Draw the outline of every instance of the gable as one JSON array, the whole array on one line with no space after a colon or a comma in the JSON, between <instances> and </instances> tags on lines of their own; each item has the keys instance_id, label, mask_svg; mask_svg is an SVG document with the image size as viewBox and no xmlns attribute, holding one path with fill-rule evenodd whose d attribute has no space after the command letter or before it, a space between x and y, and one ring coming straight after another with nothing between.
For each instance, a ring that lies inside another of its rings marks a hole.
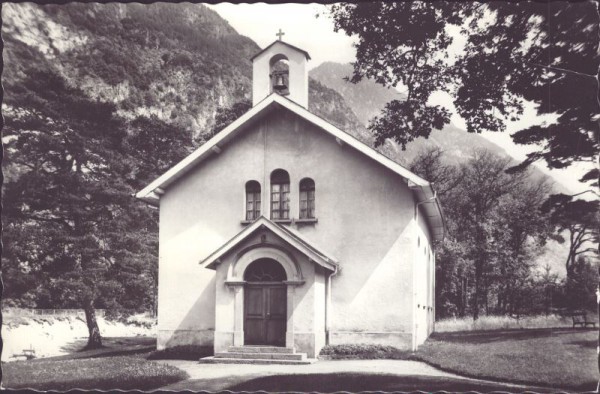
<instances>
[{"instance_id":1,"label":"gable","mask_svg":"<svg viewBox=\"0 0 600 394\"><path fill-rule=\"evenodd\" d=\"M276 40L250 58L251 61L258 57L262 54L266 52L270 49L275 46L278 46L287 47L295 51L297 51L301 53L305 56L307 60L310 60L311 58L308 52L284 41L280 40Z\"/></svg>"},{"instance_id":2,"label":"gable","mask_svg":"<svg viewBox=\"0 0 600 394\"><path fill-rule=\"evenodd\" d=\"M158 200L168 186L188 173L191 169L195 168L208 158L219 154L224 147L241 133L247 130L273 111L287 111L294 114L315 127L314 129L324 133L337 142L340 146L348 148L388 169L404 178L412 191L415 199L425 212L425 216L434 238L439 239L443 237L445 226L440 204L430 183L383 155L295 103L277 94L272 94L213 137L213 138L136 194L136 197L152 205L158 205Z\"/></svg>"},{"instance_id":3,"label":"gable","mask_svg":"<svg viewBox=\"0 0 600 394\"><path fill-rule=\"evenodd\" d=\"M252 240L257 234L264 233L268 233L275 236L284 243L306 256L310 261L324 268L333 272L337 270L338 264L337 260L313 245L294 230L276 224L262 216L232 238L199 263L206 268L215 269L221 258L230 253L239 249L240 245L244 245L245 241Z\"/></svg>"}]
</instances>

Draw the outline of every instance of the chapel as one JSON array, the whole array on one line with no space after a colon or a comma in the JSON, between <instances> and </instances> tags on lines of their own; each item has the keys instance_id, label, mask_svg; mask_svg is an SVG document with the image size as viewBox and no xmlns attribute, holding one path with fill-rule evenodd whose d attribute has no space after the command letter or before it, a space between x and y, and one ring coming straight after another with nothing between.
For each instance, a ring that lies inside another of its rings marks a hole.
<instances>
[{"instance_id":1,"label":"chapel","mask_svg":"<svg viewBox=\"0 0 600 394\"><path fill-rule=\"evenodd\" d=\"M280 39L253 56L252 109L213 136L210 140L136 194L138 198L160 210L157 349L183 345L211 346L215 355L206 361L233 362L244 360L293 363L313 362L326 344L382 344L415 351L434 329L435 242L443 239L445 227L442 211L432 184L308 110L308 65L310 54Z\"/></svg>"}]
</instances>

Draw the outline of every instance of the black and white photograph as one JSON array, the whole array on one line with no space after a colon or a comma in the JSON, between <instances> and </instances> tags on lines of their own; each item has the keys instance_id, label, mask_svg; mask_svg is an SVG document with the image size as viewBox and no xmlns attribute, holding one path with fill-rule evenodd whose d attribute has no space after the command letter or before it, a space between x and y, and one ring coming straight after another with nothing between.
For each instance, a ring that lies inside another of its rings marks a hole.
<instances>
[{"instance_id":1,"label":"black and white photograph","mask_svg":"<svg viewBox=\"0 0 600 394\"><path fill-rule=\"evenodd\" d=\"M225 392L595 392L599 391L600 224L600 14L598 1L367 1L330 3L2 2L2 296L1 387L5 390L112 390Z\"/></svg>"}]
</instances>

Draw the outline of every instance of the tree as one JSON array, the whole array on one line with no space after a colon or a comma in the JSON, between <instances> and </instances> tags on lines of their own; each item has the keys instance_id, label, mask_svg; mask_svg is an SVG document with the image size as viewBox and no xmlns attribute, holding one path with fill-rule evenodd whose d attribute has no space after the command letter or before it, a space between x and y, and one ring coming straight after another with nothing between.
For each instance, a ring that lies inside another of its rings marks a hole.
<instances>
[{"instance_id":1,"label":"tree","mask_svg":"<svg viewBox=\"0 0 600 394\"><path fill-rule=\"evenodd\" d=\"M200 135L202 141L206 141L222 130L244 114L252 107L251 101L246 99L235 103L229 107L219 107L216 112L214 125L212 126L210 130Z\"/></svg>"},{"instance_id":2,"label":"tree","mask_svg":"<svg viewBox=\"0 0 600 394\"><path fill-rule=\"evenodd\" d=\"M510 159L499 157L488 151L476 150L468 161L458 166L444 163L443 152L437 148L422 150L409 167L418 174L436 183L447 219L448 235L437 247L436 281L436 313L440 316L458 315L463 316L470 311L476 320L482 307L487 312L518 313L525 307L532 281L532 262L540 252L548 231L548 217L539 213L539 208L547 197L549 186L545 179L533 180L528 172L522 171L516 174L508 174L504 171L512 165Z\"/></svg>"},{"instance_id":3,"label":"tree","mask_svg":"<svg viewBox=\"0 0 600 394\"><path fill-rule=\"evenodd\" d=\"M145 215L131 203L134 189L126 182L134 176L132 163L123 152L123 142L126 136L126 129L122 121L116 117L113 105L90 100L79 90L69 86L59 73L51 69L30 69L23 84L7 101L5 134L8 163L17 169L5 186L4 213L10 224L5 230L14 240L15 246L7 245L7 254L15 259L8 264L35 277L37 286L34 290L37 305L50 303L55 306L84 308L89 334L87 348L94 348L103 345L95 315L95 307L118 304L124 294L148 278L134 262L139 263L140 239L138 233L129 231L134 222L137 227ZM127 278L119 277L127 269L135 274Z\"/></svg>"},{"instance_id":4,"label":"tree","mask_svg":"<svg viewBox=\"0 0 600 394\"><path fill-rule=\"evenodd\" d=\"M548 215L541 212L540 208L550 192L551 187L545 178L535 181L531 179L517 183L512 191L500 200L492 232L492 258L494 265L490 276L495 283L496 307L496 312L503 313L519 314L522 307L529 307L524 304L527 297L532 291L533 276L531 274L534 267L535 257L540 254L550 231Z\"/></svg>"},{"instance_id":5,"label":"tree","mask_svg":"<svg viewBox=\"0 0 600 394\"><path fill-rule=\"evenodd\" d=\"M566 278L565 289L567 306L571 309L580 309L597 310L597 303L595 293L597 291L599 278L598 267L598 262L592 260L580 255L577 258L571 270L571 275Z\"/></svg>"},{"instance_id":6,"label":"tree","mask_svg":"<svg viewBox=\"0 0 600 394\"><path fill-rule=\"evenodd\" d=\"M596 97L597 84L596 75L600 61L600 54L597 50L598 16L594 2L575 3L561 2L488 2L362 2L358 3L336 3L330 7L335 31L344 30L348 35L357 37L356 60L350 82L358 82L366 76L385 86L406 88L407 100L390 102L378 117L372 120L369 127L375 134L380 145L389 137L404 146L417 137L428 137L432 128L440 129L449 122L449 113L442 107L430 105L428 101L433 92L442 91L451 94L456 111L465 120L468 132L504 131L507 120L517 120L522 113L524 100L535 102L541 113L558 113L557 123L531 127L514 134L515 143L540 145L542 149L530 154L521 167L542 159L551 167L562 168L576 161L592 161L599 149L597 116L600 111ZM449 57L448 49L453 39L450 28L458 29L466 39L464 50ZM592 171L582 181L593 180L599 173Z\"/></svg>"},{"instance_id":7,"label":"tree","mask_svg":"<svg viewBox=\"0 0 600 394\"><path fill-rule=\"evenodd\" d=\"M566 242L562 234L566 232L569 244L569 251L565 265L567 274L567 278L571 277L574 273L578 256L589 254L598 253L597 247L599 236L599 231L600 223L598 210L599 206L598 201L575 200L572 196L561 195L553 195L546 201L542 207L543 211L550 214L550 222L554 226L555 230L554 238L560 242Z\"/></svg>"},{"instance_id":8,"label":"tree","mask_svg":"<svg viewBox=\"0 0 600 394\"><path fill-rule=\"evenodd\" d=\"M472 159L460 167L458 175L462 180L460 185L450 197L453 201L450 211L456 226L453 230L457 238L466 245L466 257L473 262L474 282L473 303L472 308L474 320L478 319L481 306L487 305L487 297L490 284L488 280L492 267L490 263L496 247L493 242L493 234L497 219L496 211L503 197L514 192L517 186L525 180L525 172L509 175L504 172L510 165L510 159L498 157L487 151L476 151Z\"/></svg>"},{"instance_id":9,"label":"tree","mask_svg":"<svg viewBox=\"0 0 600 394\"><path fill-rule=\"evenodd\" d=\"M132 158L132 165L135 169L134 174L130 179L136 190L140 189L169 169L173 164L178 162L191 153L194 147L192 131L168 123L160 119L155 114L148 117L141 116L133 120L128 126L128 134L124 140L124 151Z\"/></svg>"},{"instance_id":10,"label":"tree","mask_svg":"<svg viewBox=\"0 0 600 394\"><path fill-rule=\"evenodd\" d=\"M455 176L456 170L455 166L443 162L444 151L439 147L430 147L422 150L409 165L409 169L425 179L435 186L436 193L441 196L445 196L457 186L460 180Z\"/></svg>"}]
</instances>

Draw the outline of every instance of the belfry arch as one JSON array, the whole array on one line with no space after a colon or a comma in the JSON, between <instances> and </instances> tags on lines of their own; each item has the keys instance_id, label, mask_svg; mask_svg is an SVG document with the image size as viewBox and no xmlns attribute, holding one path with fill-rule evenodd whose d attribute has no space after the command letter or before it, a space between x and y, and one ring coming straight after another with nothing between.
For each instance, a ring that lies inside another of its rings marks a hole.
<instances>
[{"instance_id":1,"label":"belfry arch","mask_svg":"<svg viewBox=\"0 0 600 394\"><path fill-rule=\"evenodd\" d=\"M278 72L286 72L287 78L283 77L283 81L288 90L284 93L285 97L306 108L308 107L308 71L307 62L310 58L308 53L298 48L283 41L275 41L270 45L252 58L253 68L253 106L257 105L261 101L272 93L277 93L274 89L278 76L282 76ZM286 66L281 69L274 67L281 63Z\"/></svg>"}]
</instances>

